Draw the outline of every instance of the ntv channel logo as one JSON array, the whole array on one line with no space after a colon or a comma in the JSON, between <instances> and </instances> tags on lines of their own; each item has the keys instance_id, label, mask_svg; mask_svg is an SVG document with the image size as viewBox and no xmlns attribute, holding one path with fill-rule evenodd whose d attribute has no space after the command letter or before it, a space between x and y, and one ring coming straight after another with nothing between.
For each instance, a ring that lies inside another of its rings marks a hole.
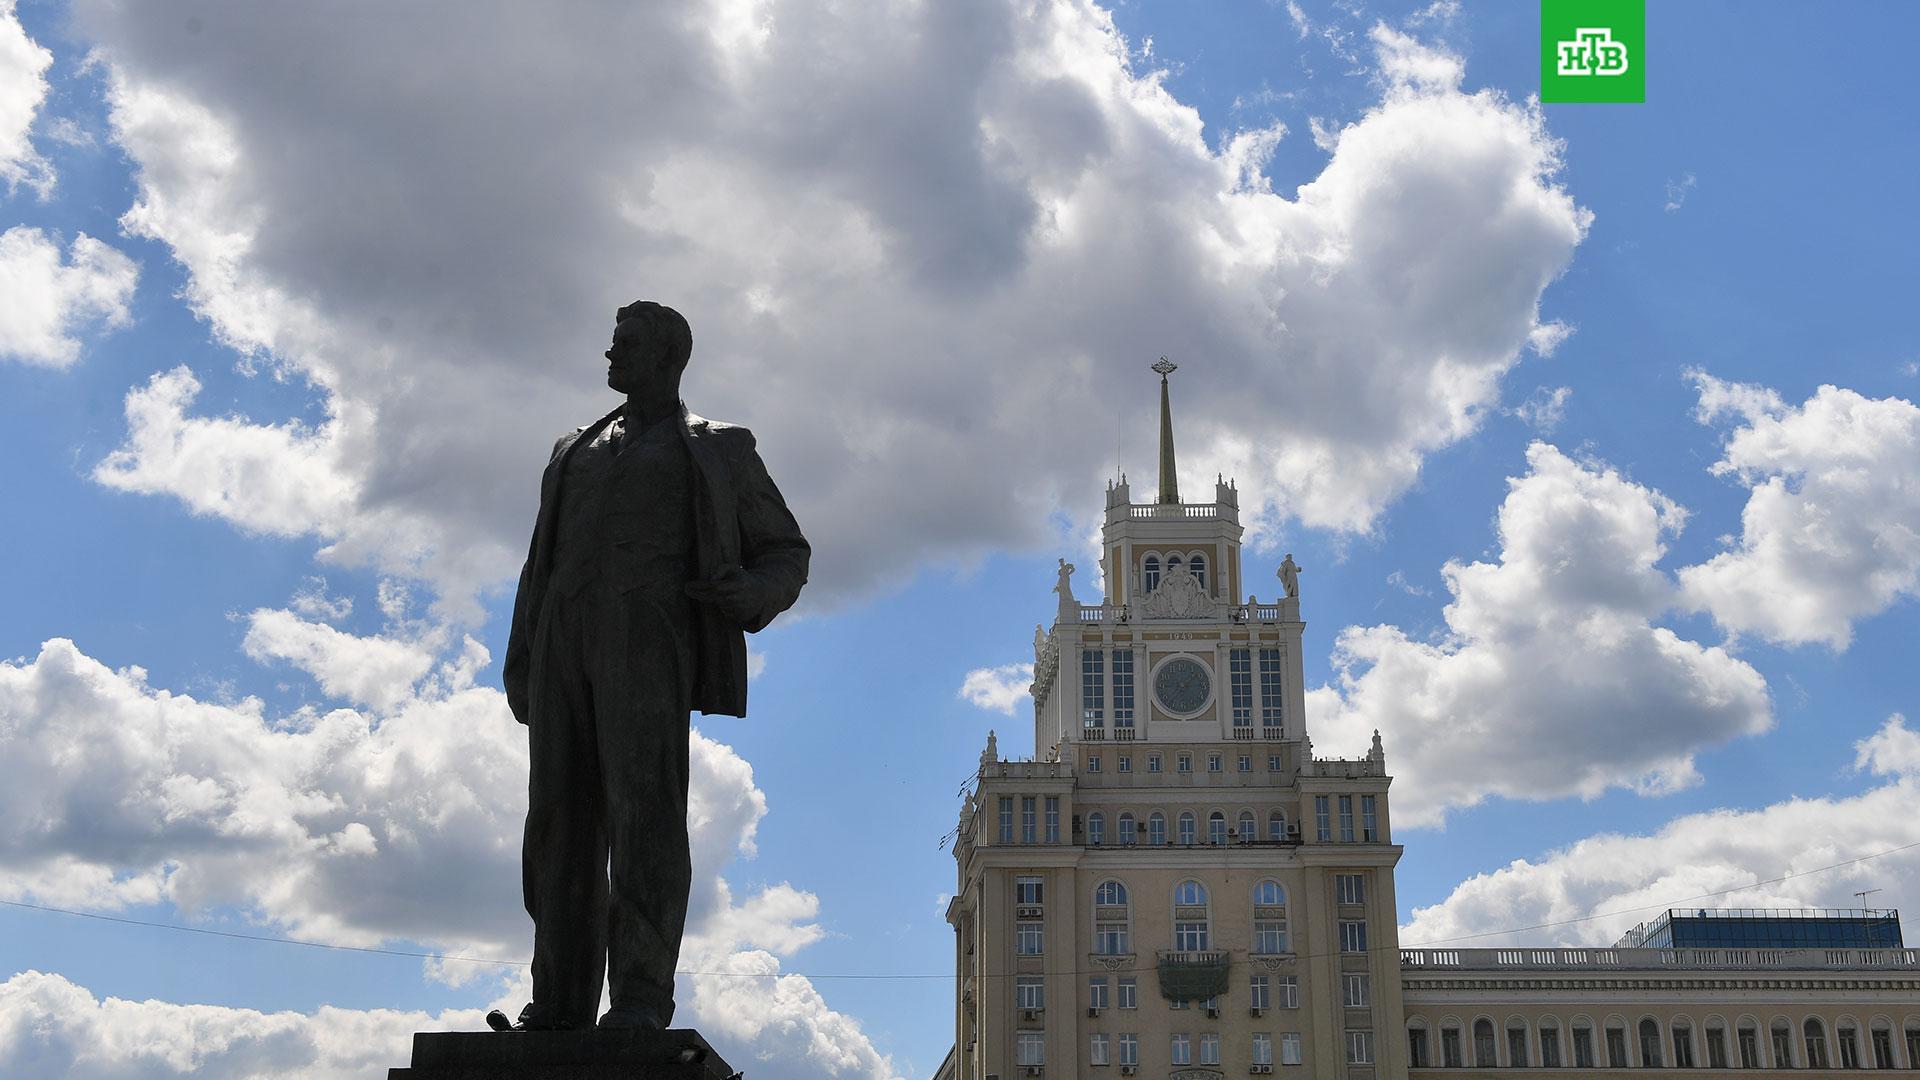
<instances>
[{"instance_id":1,"label":"ntv channel logo","mask_svg":"<svg viewBox=\"0 0 1920 1080\"><path fill-rule=\"evenodd\" d=\"M1548 103L1571 102L1645 102L1645 5L1644 0L1541 0L1541 101Z\"/></svg>"}]
</instances>

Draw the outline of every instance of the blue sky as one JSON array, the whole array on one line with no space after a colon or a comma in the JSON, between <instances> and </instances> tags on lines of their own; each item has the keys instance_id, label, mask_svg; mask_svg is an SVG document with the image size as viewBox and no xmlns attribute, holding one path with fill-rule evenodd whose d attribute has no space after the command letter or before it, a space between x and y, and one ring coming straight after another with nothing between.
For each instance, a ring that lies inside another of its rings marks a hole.
<instances>
[{"instance_id":1,"label":"blue sky","mask_svg":"<svg viewBox=\"0 0 1920 1080\"><path fill-rule=\"evenodd\" d=\"M1322 753L1355 752L1380 727L1395 783L1405 944L1556 923L1518 941L1607 942L1654 904L1727 889L1732 904L1920 905L1913 851L1808 873L1919 841L1920 739L1908 728L1920 553L1920 347L1912 316L1920 105L1900 79L1917 16L1904 5L1649 4L1646 105L1537 105L1537 12L1527 4L991 4L830 14L785 1L708 5L687 21L464 6L462 17L0 0L0 456L10 526L0 536L0 900L341 945L522 958L530 941L516 886L525 749L494 687L544 449L612 405L597 360L615 308L641 295L676 304L695 326L689 405L751 426L818 553L803 605L756 639L750 718L697 718L694 930L681 1015L767 1076L927 1076L951 1044L948 830L988 727L1010 755L1032 752L1022 665L1061 555L1084 565L1115 453L1139 490L1153 484L1154 358L1171 355L1184 488L1233 474L1252 519L1246 578L1264 599L1283 551L1302 564L1311 729ZM0 1017L57 1017L37 1028L0 1025L0 1072L348 1075L400 1061L407 1032L524 999L513 970L220 938L0 907ZM180 1031L180 1005L217 1007L170 1059L109 1032Z\"/></svg>"}]
</instances>

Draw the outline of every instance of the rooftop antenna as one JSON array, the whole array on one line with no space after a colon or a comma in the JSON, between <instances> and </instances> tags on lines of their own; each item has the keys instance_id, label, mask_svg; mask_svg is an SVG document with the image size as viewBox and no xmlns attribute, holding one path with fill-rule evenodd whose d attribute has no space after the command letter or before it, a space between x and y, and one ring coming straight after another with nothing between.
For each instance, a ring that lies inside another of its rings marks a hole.
<instances>
[{"instance_id":1,"label":"rooftop antenna","mask_svg":"<svg viewBox=\"0 0 1920 1080\"><path fill-rule=\"evenodd\" d=\"M1866 898L1870 895L1884 890L1880 888L1873 888L1854 892L1853 895L1860 899L1863 910L1867 910Z\"/></svg>"}]
</instances>

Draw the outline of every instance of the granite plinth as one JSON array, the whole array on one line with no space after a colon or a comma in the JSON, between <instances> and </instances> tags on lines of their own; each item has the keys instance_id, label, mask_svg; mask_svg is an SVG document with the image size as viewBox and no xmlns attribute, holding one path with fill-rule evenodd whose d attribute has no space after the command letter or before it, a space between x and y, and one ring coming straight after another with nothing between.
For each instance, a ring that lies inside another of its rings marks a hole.
<instances>
[{"instance_id":1,"label":"granite plinth","mask_svg":"<svg viewBox=\"0 0 1920 1080\"><path fill-rule=\"evenodd\" d=\"M416 1032L411 1067L390 1069L387 1080L729 1080L739 1075L693 1029L643 1030L589 1030L522 1032Z\"/></svg>"}]
</instances>

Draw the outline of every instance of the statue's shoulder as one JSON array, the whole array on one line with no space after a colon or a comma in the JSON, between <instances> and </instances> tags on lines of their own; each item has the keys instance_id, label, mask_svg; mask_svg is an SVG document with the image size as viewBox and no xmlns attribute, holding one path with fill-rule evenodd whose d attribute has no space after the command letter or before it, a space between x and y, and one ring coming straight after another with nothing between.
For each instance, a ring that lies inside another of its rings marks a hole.
<instances>
[{"instance_id":1,"label":"statue's shoulder","mask_svg":"<svg viewBox=\"0 0 1920 1080\"><path fill-rule=\"evenodd\" d=\"M708 418L689 412L687 416L688 432L695 437L707 440L727 454L736 453L753 448L755 441L752 432L744 426Z\"/></svg>"}]
</instances>

